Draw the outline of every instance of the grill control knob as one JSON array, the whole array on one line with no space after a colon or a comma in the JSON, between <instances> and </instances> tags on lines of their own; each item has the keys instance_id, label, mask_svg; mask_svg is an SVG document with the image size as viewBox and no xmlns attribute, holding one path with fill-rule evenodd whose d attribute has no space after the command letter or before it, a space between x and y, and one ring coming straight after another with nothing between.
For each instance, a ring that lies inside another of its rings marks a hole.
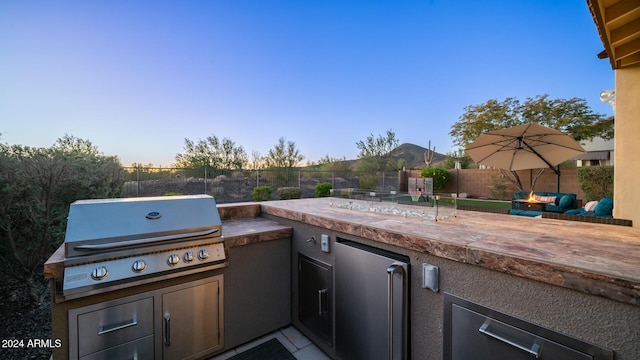
<instances>
[{"instance_id":1,"label":"grill control knob","mask_svg":"<svg viewBox=\"0 0 640 360\"><path fill-rule=\"evenodd\" d=\"M194 256L193 252L189 251L183 255L183 261L186 263L188 263L194 260Z\"/></svg>"},{"instance_id":2,"label":"grill control knob","mask_svg":"<svg viewBox=\"0 0 640 360\"><path fill-rule=\"evenodd\" d=\"M167 260L167 264L170 266L173 266L179 263L180 259L179 255L173 254L169 256Z\"/></svg>"},{"instance_id":3,"label":"grill control knob","mask_svg":"<svg viewBox=\"0 0 640 360\"><path fill-rule=\"evenodd\" d=\"M136 260L132 265L132 270L137 273L139 273L145 270L147 266L147 265L144 260Z\"/></svg>"},{"instance_id":4,"label":"grill control knob","mask_svg":"<svg viewBox=\"0 0 640 360\"><path fill-rule=\"evenodd\" d=\"M91 275L92 279L97 280L101 280L107 277L108 273L108 271L106 267L104 266L99 266L92 271Z\"/></svg>"},{"instance_id":5,"label":"grill control knob","mask_svg":"<svg viewBox=\"0 0 640 360\"><path fill-rule=\"evenodd\" d=\"M198 252L198 258L201 260L206 260L209 256L209 254L207 250L205 249L203 249Z\"/></svg>"}]
</instances>

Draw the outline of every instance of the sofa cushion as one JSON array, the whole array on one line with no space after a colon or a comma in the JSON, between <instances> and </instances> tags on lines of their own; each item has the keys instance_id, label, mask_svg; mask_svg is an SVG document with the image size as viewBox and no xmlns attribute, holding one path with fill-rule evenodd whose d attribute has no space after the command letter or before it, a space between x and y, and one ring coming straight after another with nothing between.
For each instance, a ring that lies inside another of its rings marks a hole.
<instances>
[{"instance_id":1,"label":"sofa cushion","mask_svg":"<svg viewBox=\"0 0 640 360\"><path fill-rule=\"evenodd\" d=\"M564 212L564 214L575 215L580 215L584 212L587 212L584 209L580 208L576 209L571 209Z\"/></svg>"},{"instance_id":2,"label":"sofa cushion","mask_svg":"<svg viewBox=\"0 0 640 360\"><path fill-rule=\"evenodd\" d=\"M558 206L562 209L571 209L576 199L576 194L565 194L559 199Z\"/></svg>"},{"instance_id":3,"label":"sofa cushion","mask_svg":"<svg viewBox=\"0 0 640 360\"><path fill-rule=\"evenodd\" d=\"M605 197L600 200L596 206L594 210L596 216L608 216L612 215L613 203L613 199L608 197Z\"/></svg>"},{"instance_id":4,"label":"sofa cushion","mask_svg":"<svg viewBox=\"0 0 640 360\"><path fill-rule=\"evenodd\" d=\"M542 212L538 211L529 210L526 210L522 211L517 215L522 216L535 217L543 215L542 214Z\"/></svg>"}]
</instances>

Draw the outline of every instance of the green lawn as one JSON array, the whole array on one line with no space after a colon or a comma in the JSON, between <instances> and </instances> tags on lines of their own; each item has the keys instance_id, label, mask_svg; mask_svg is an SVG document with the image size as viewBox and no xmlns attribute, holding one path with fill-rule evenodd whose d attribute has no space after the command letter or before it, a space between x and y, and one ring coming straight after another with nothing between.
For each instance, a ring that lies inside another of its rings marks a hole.
<instances>
[{"instance_id":1,"label":"green lawn","mask_svg":"<svg viewBox=\"0 0 640 360\"><path fill-rule=\"evenodd\" d=\"M511 203L508 201L497 201L487 200L469 199L457 198L457 204L464 205L488 208L509 209L511 208ZM389 197L384 198L383 201L402 202L412 202L411 196L402 194L397 196ZM454 198L446 197L441 199L437 202L439 206L454 206ZM424 198L420 198L418 202L425 202ZM432 202L434 198L430 198L429 201Z\"/></svg>"},{"instance_id":2,"label":"green lawn","mask_svg":"<svg viewBox=\"0 0 640 360\"><path fill-rule=\"evenodd\" d=\"M505 201L476 200L472 199L458 199L457 203L461 205L465 205L472 206L489 208L510 209L511 207L511 202ZM440 200L439 204L447 203L452 206L454 202L452 198L446 198Z\"/></svg>"}]
</instances>

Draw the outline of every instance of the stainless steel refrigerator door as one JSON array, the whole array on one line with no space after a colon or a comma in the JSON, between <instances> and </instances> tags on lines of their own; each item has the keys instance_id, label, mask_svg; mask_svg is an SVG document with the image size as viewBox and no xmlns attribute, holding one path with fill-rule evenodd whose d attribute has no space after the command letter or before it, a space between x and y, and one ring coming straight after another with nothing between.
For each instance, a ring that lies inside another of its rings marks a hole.
<instances>
[{"instance_id":1,"label":"stainless steel refrigerator door","mask_svg":"<svg viewBox=\"0 0 640 360\"><path fill-rule=\"evenodd\" d=\"M361 359L406 359L408 296L407 290L408 278L408 258L356 243L346 241L335 243L335 294L336 356L340 359L356 360Z\"/></svg>"}]
</instances>

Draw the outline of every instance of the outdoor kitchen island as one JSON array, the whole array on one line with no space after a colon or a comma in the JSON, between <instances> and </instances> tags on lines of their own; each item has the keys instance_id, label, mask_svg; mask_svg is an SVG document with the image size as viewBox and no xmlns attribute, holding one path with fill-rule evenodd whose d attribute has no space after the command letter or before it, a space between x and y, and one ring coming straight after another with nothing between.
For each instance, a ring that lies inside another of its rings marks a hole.
<instances>
[{"instance_id":1,"label":"outdoor kitchen island","mask_svg":"<svg viewBox=\"0 0 640 360\"><path fill-rule=\"evenodd\" d=\"M334 269L334 279L341 270L336 267L335 240L342 238L406 256L410 258L409 303L409 353L411 359L457 359L455 351L470 344L457 344L450 334L462 333L450 324L451 297L459 298L488 309L491 316L505 315L522 320L517 326L538 334L555 332L571 337L558 342L583 341L613 351L615 359L640 359L640 229L620 226L592 224L537 218L524 218L471 211L458 211L457 215L438 220L391 214L377 207L392 207L400 211L401 205L354 200L349 208L341 207L337 198L321 198L262 202L261 216L292 227L293 324L329 355L334 355L334 345L298 319L298 255L316 260ZM423 288L423 263L439 267L439 292ZM321 251L322 234L330 236L329 252ZM472 358L482 360L480 348L470 348L476 352ZM370 207L370 211L356 210L356 205ZM534 330L523 322L534 324L539 328ZM470 331L479 334L480 324ZM313 237L319 241L314 243L307 241ZM491 358L515 358L495 355ZM518 335L513 338L527 339Z\"/></svg>"},{"instance_id":2,"label":"outdoor kitchen island","mask_svg":"<svg viewBox=\"0 0 640 360\"><path fill-rule=\"evenodd\" d=\"M63 291L64 267L64 243L45 264L45 277L51 279L53 292L52 317L52 337L60 340L61 346L53 350L53 359L149 359L204 358L234 347L291 324L291 300L289 259L292 228L258 217L260 205L249 205L219 208L226 259L226 266L211 270L205 267L202 271L194 270L184 275L157 280L152 278L129 287L126 282L107 291L81 297L66 298ZM196 352L189 350L186 344L197 344ZM167 306L174 308L169 319L165 310Z\"/></svg>"},{"instance_id":3,"label":"outdoor kitchen island","mask_svg":"<svg viewBox=\"0 0 640 360\"><path fill-rule=\"evenodd\" d=\"M529 218L518 218L495 214L459 211L457 216L436 221L374 212L357 211L332 206L332 198L322 198L218 205L222 220L226 248L229 252L229 268L212 271L212 276L242 266L234 281L224 278L225 295L238 284L240 275L252 286L260 282L250 268L251 260L238 261L235 253L242 253L245 259L259 260L277 268L281 276L264 288L274 287L272 297L281 301L271 301L272 309L251 314L253 322L295 326L330 356L334 356L333 337L334 324L330 325L328 338L299 320L299 285L298 262L301 255L333 267L336 263L332 249L338 237L407 256L410 260L409 323L409 353L412 359L441 359L452 354L447 348L450 325L446 324L445 297L453 296L490 309L494 315L504 314L571 338L571 342L582 341L614 351L615 359L640 359L640 230L633 228ZM54 338L66 338L66 321L65 302L54 304L53 318ZM422 266L425 262L440 269L438 292L423 288ZM61 279L53 270L62 259L54 255L45 268L50 279ZM258 298L238 297L225 301L225 311L231 301L243 302L247 306ZM321 235L329 235L329 253L321 250ZM225 335L229 335L229 326L238 326L225 317ZM66 358L66 350L57 349L54 358ZM224 228L227 224L237 229L233 236ZM261 319L283 313L286 306L288 315L276 315L279 319ZM289 273L277 267L285 262ZM225 341L225 350L233 346L232 341ZM262 259L266 256L278 256L278 259ZM266 251L272 244L279 248ZM277 285L285 285L289 290L280 289ZM112 294L104 294L108 301ZM338 320L330 316L330 323Z\"/></svg>"}]
</instances>

